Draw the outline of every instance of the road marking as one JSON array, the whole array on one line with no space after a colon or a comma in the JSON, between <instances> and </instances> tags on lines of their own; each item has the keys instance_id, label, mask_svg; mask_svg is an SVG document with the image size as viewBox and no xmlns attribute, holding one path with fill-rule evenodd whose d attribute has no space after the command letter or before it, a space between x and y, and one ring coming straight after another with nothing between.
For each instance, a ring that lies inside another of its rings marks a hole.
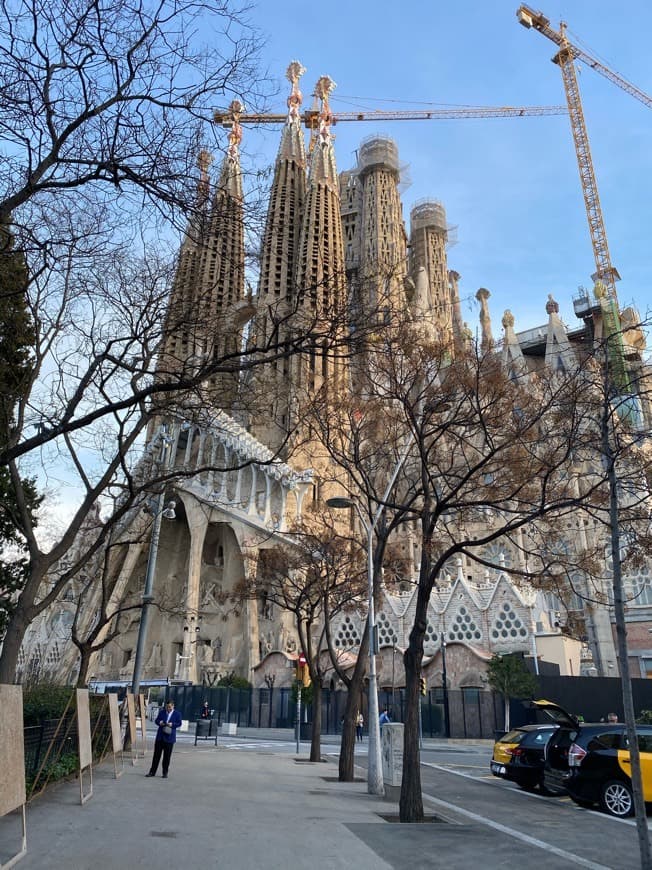
<instances>
[{"instance_id":1,"label":"road marking","mask_svg":"<svg viewBox=\"0 0 652 870\"><path fill-rule=\"evenodd\" d=\"M500 786L523 795L525 798L548 801L552 796L529 791L523 790L512 784L509 780L489 774L479 777L441 765L422 761L421 765L433 768L448 773L475 781L482 781L495 786ZM604 819L635 827L636 823L634 819L614 817L592 808L578 806L568 795L559 795L554 798L555 803L562 803L579 812L586 813L591 813Z\"/></svg>"},{"instance_id":2,"label":"road marking","mask_svg":"<svg viewBox=\"0 0 652 870\"><path fill-rule=\"evenodd\" d=\"M443 800L424 794L424 800L459 814L471 820L487 826L532 846L536 847L562 858L566 861L591 870L613 870L607 866L593 862L559 848L475 813Z\"/></svg>"}]
</instances>

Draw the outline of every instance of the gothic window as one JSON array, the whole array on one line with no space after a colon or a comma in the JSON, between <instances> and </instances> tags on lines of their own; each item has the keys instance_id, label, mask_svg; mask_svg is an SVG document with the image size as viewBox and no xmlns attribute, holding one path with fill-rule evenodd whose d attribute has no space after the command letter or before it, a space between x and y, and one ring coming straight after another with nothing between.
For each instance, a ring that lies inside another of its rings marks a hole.
<instances>
[{"instance_id":1,"label":"gothic window","mask_svg":"<svg viewBox=\"0 0 652 870\"><path fill-rule=\"evenodd\" d=\"M461 606L449 627L447 633L447 637L451 641L479 642L482 638L482 633L474 618L465 606Z\"/></svg>"},{"instance_id":2,"label":"gothic window","mask_svg":"<svg viewBox=\"0 0 652 870\"><path fill-rule=\"evenodd\" d=\"M435 625L430 619L428 621L424 638L424 649L426 646L431 653L434 647L438 646L440 639L440 634Z\"/></svg>"},{"instance_id":3,"label":"gothic window","mask_svg":"<svg viewBox=\"0 0 652 870\"><path fill-rule=\"evenodd\" d=\"M625 580L625 598L628 606L641 607L652 606L652 580L648 567L642 567L637 570L635 574L628 576Z\"/></svg>"},{"instance_id":4,"label":"gothic window","mask_svg":"<svg viewBox=\"0 0 652 870\"><path fill-rule=\"evenodd\" d=\"M457 562L459 558L458 556L451 556L444 564L440 572L440 577L443 578L447 576L452 579L456 579L458 568Z\"/></svg>"},{"instance_id":5,"label":"gothic window","mask_svg":"<svg viewBox=\"0 0 652 870\"><path fill-rule=\"evenodd\" d=\"M504 564L507 571L514 564L513 553L509 547L499 541L494 541L482 550L481 557L488 562L491 562L495 567L496 571L501 564L501 555L504 556Z\"/></svg>"},{"instance_id":6,"label":"gothic window","mask_svg":"<svg viewBox=\"0 0 652 870\"><path fill-rule=\"evenodd\" d=\"M380 613L377 619L376 624L379 646L395 645L398 639L395 631L389 619L385 613Z\"/></svg>"},{"instance_id":7,"label":"gothic window","mask_svg":"<svg viewBox=\"0 0 652 870\"><path fill-rule=\"evenodd\" d=\"M496 641L518 641L527 637L528 633L527 629L509 602L504 602L502 605L496 618L491 633L492 639Z\"/></svg>"},{"instance_id":8,"label":"gothic window","mask_svg":"<svg viewBox=\"0 0 652 870\"><path fill-rule=\"evenodd\" d=\"M338 648L348 649L359 645L361 638L357 627L352 618L347 615L343 619L335 636L335 647Z\"/></svg>"}]
</instances>

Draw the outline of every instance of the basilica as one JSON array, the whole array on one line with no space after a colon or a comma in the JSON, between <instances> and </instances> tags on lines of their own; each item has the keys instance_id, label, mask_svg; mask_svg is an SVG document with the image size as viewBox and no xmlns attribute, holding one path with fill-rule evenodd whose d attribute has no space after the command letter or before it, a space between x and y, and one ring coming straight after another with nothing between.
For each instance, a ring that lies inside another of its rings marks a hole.
<instances>
[{"instance_id":1,"label":"basilica","mask_svg":"<svg viewBox=\"0 0 652 870\"><path fill-rule=\"evenodd\" d=\"M459 290L461 277L448 263L449 232L444 205L433 199L415 204L406 223L401 203L399 149L391 138L376 136L361 142L355 167L338 173L330 126L329 97L334 84L327 76L317 81L318 122L305 139L299 82L304 69L294 61L287 71L290 92L269 194L255 293L248 288L245 250L246 210L239 146L243 134L238 103L232 105L228 150L213 180L209 174L211 155L201 152L197 211L182 243L157 365L160 377L172 379L199 357L223 358L252 342L291 343L300 323L318 321L327 295L329 309L349 306L352 327L400 306L439 335L464 343L477 329L463 321ZM317 483L324 456L306 439L292 437L302 424L296 398L330 378L346 383L336 356L317 368L304 353L266 361L248 374L225 371L213 375L212 394L221 396L219 405L157 413L149 431L146 467L184 470L168 490L155 557L151 612L142 679L211 685L228 673L244 677L255 687L289 685L300 649L292 615L262 597L234 599L243 578L255 585L265 550L274 547L322 494ZM567 676L618 675L611 610L574 594L562 602L554 593L532 590L512 576L520 555L498 540L480 555L493 569L460 557L445 566L430 599L424 670L429 686L441 685L444 645L451 688L486 689L486 664L494 653L518 652ZM582 351L588 334L600 335L603 311L599 298L582 291L573 302L576 325L567 328L554 299L541 300L541 325L518 332L514 313L507 311L492 325L489 289L477 289L480 341L510 364L557 369ZM60 601L28 629L19 660L19 677L39 673L64 682L75 679L79 657L69 638L78 600L74 582ZM420 553L414 548L400 582L385 587L377 614L380 686L404 686L401 656L412 625ZM633 675L652 675L652 588L646 571L627 579ZM124 612L116 635L92 658L89 675L97 682L128 681L133 673L140 610ZM140 598L152 556L147 535L130 535L115 569L114 601ZM336 649L352 668L365 625L366 609L364 604L336 615L331 631ZM645 341L633 309L625 309L625 365L641 374ZM262 401L243 406L242 384ZM193 329L186 328L188 310L199 312ZM142 515L131 514L132 527L147 527ZM81 618L91 622L94 606L90 599ZM649 422L649 410L643 402L641 412Z\"/></svg>"}]
</instances>

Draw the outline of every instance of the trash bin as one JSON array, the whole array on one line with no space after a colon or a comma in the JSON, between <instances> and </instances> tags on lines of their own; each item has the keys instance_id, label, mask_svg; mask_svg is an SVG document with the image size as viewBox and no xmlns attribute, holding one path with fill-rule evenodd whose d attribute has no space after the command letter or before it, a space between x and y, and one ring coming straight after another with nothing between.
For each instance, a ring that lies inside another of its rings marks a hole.
<instances>
[{"instance_id":1,"label":"trash bin","mask_svg":"<svg viewBox=\"0 0 652 870\"><path fill-rule=\"evenodd\" d=\"M204 719L200 719L196 721L195 740L195 745L197 745L197 739L207 739L211 736L210 729L211 724L211 720Z\"/></svg>"}]
</instances>

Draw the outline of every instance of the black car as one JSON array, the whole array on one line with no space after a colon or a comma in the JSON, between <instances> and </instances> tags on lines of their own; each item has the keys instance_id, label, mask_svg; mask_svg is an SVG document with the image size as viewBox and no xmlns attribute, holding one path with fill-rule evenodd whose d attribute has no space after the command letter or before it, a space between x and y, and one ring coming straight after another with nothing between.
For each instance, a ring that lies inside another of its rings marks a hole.
<instances>
[{"instance_id":1,"label":"black car","mask_svg":"<svg viewBox=\"0 0 652 870\"><path fill-rule=\"evenodd\" d=\"M545 790L543 780L546 745L557 729L557 725L527 725L513 729L496 741L490 768L493 775L515 782L522 788L529 790L539 787L543 791Z\"/></svg>"},{"instance_id":2,"label":"black car","mask_svg":"<svg viewBox=\"0 0 652 870\"><path fill-rule=\"evenodd\" d=\"M634 811L632 791L629 747L625 723L582 723L556 705L546 701L534 701L533 705L549 714L559 726L547 745L544 772L544 787L552 794L567 793L578 805L588 807L598 803L606 813L619 817L631 816ZM652 725L637 725L637 730L643 782L643 795L646 802L652 801Z\"/></svg>"}]
</instances>

